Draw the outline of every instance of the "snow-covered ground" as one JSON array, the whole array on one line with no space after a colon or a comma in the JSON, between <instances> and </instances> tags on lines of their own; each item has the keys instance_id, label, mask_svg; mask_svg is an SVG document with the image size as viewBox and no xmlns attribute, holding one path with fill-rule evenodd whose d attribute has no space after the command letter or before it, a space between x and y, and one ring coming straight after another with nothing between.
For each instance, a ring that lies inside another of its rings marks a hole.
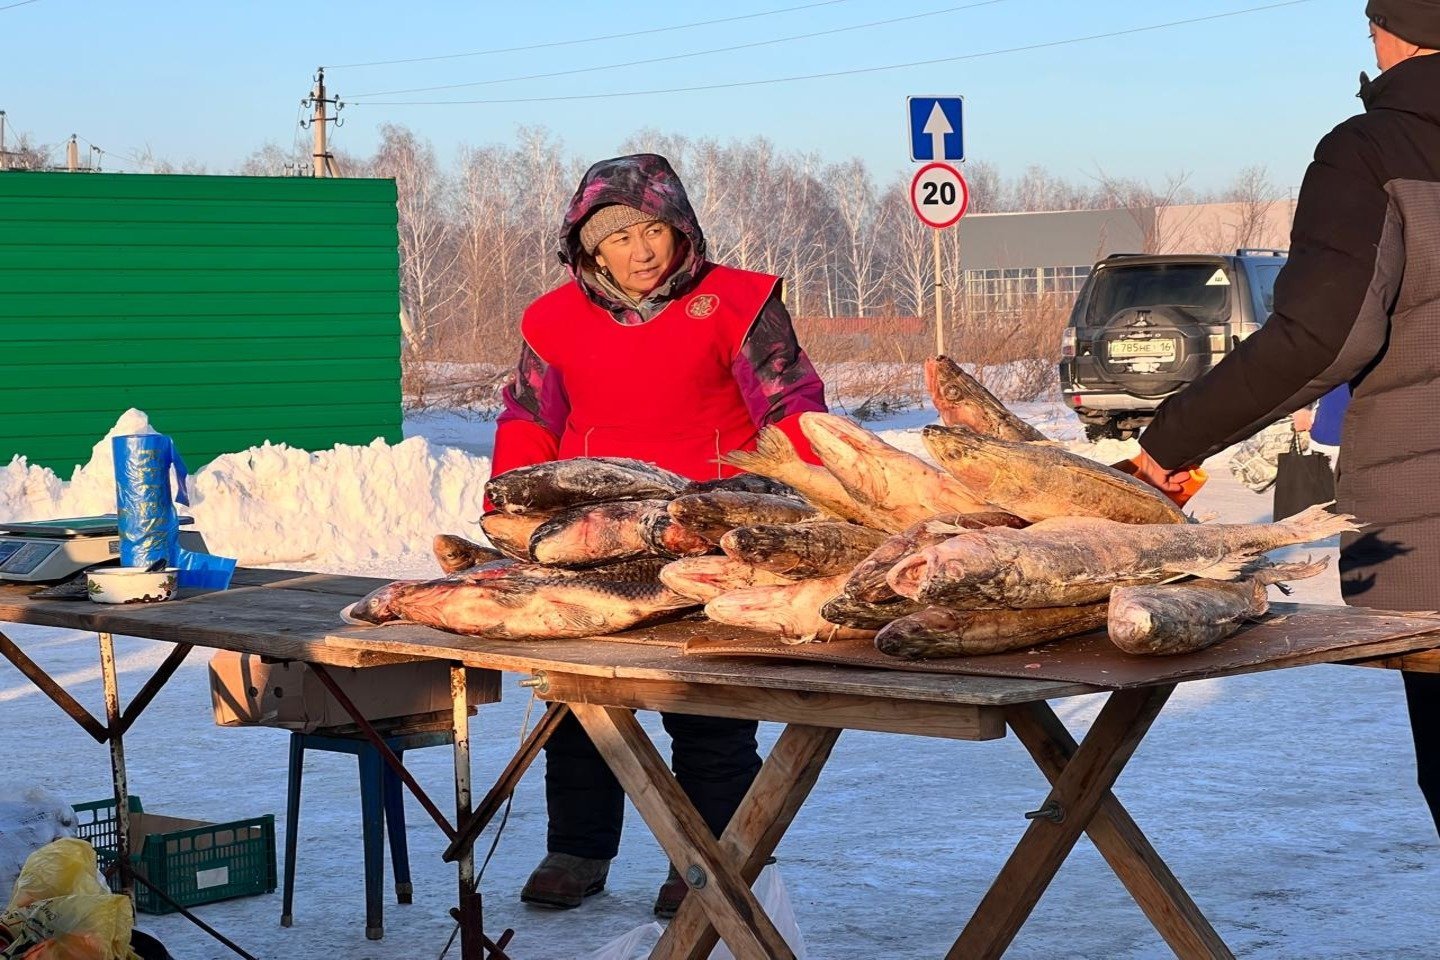
<instances>
[{"instance_id":1,"label":"snow-covered ground","mask_svg":"<svg viewBox=\"0 0 1440 960\"><path fill-rule=\"evenodd\" d=\"M1121 779L1115 791L1236 954L1248 958L1416 958L1440 956L1440 847L1416 787L1400 678L1390 671L1314 667L1182 685ZM1015 739L976 744L848 732L779 851L782 872L812 960L942 956L1026 827L1022 812L1040 807L1047 786ZM428 536L438 528L470 531L494 423L433 410L407 424L407 443L307 454L276 448L223 458L198 476L195 514L215 548L274 558L307 555L294 566L396 577L428 574ZM306 763L294 928L279 927L279 893L202 907L200 915L263 958L391 960L438 957L450 933L455 874L439 860L444 840L413 800L407 810L416 903L402 907L387 899L385 940L365 941L356 771L353 759L317 752ZM223 729L212 726L204 656L197 650L126 738L131 787L152 811L216 820L273 812L283 830L287 736L271 729ZM650 919L649 906L665 872L665 859L634 811L607 890L576 911L552 914L519 905L517 891L544 848L543 782L538 768L521 785L498 850L483 879L487 928L518 930L509 952L518 960L572 960ZM1158 958L1172 955L1087 840L1081 841L1007 955L1020 958ZM6 663L0 666L0 749L10 785L41 785L73 801L103 798L110 789L106 754ZM45 470L0 466L0 518L101 511L107 478L95 467L67 487ZM94 637L71 631L5 625L5 631L98 714L102 707ZM503 703L482 708L472 727L477 782L498 771L518 742L530 699L507 675ZM1192 503L1197 513L1237 521L1268 519L1269 499L1237 485L1222 462L1210 463L1211 482ZM1133 453L1134 443L1089 446L1069 412L1057 404L1028 404L1021 411L1051 435L1108 462ZM229 953L181 919L140 917L180 960L228 957ZM121 690L132 696L170 647L121 637ZM442 800L450 791L450 752L431 748L406 757L420 782ZM920 449L915 429L933 416L920 410L874 426L908 449ZM1101 702L1093 697L1056 702L1057 712L1079 733L1090 723ZM1335 574L1297 584L1297 600L1339 602ZM663 748L665 737L653 715L642 720ZM763 725L766 749L779 729Z\"/></svg>"}]
</instances>

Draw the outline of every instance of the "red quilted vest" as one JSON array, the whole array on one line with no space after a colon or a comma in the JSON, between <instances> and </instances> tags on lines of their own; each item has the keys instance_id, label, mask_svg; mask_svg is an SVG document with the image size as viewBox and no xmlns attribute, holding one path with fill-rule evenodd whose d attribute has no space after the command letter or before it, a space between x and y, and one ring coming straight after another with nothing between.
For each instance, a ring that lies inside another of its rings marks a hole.
<instances>
[{"instance_id":1,"label":"red quilted vest","mask_svg":"<svg viewBox=\"0 0 1440 960\"><path fill-rule=\"evenodd\" d=\"M736 471L716 461L723 453L752 446L757 430L730 369L748 331L779 282L776 277L711 264L691 292L669 303L652 320L636 325L621 325L604 309L593 303L574 282L549 292L533 303L522 320L522 335L533 350L560 375L571 412L559 444L559 459L587 456L630 457L654 463L694 480L733 475Z\"/></svg>"}]
</instances>

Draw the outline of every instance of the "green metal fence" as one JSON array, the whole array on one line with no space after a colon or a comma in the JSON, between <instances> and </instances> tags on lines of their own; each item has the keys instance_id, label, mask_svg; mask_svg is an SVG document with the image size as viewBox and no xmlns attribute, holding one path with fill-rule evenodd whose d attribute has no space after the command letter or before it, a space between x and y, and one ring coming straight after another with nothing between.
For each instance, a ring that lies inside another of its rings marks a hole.
<instances>
[{"instance_id":1,"label":"green metal fence","mask_svg":"<svg viewBox=\"0 0 1440 960\"><path fill-rule=\"evenodd\" d=\"M393 180L369 180L0 172L0 467L17 454L63 471L87 459L91 448L129 407L144 410L157 430L171 435L193 470L221 454L268 441L315 449L382 438L394 442L401 436L400 351L396 194Z\"/></svg>"}]
</instances>

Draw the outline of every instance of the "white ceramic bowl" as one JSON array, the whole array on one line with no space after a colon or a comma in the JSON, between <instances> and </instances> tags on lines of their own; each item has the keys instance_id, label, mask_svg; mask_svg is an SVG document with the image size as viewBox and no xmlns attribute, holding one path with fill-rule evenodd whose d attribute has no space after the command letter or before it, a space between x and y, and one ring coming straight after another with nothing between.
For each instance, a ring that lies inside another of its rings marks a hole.
<instances>
[{"instance_id":1,"label":"white ceramic bowl","mask_svg":"<svg viewBox=\"0 0 1440 960\"><path fill-rule=\"evenodd\" d=\"M115 604L158 602L170 600L176 595L177 569L171 568L163 571L149 572L140 567L114 567L97 569L87 573L87 587L90 600L98 603Z\"/></svg>"}]
</instances>

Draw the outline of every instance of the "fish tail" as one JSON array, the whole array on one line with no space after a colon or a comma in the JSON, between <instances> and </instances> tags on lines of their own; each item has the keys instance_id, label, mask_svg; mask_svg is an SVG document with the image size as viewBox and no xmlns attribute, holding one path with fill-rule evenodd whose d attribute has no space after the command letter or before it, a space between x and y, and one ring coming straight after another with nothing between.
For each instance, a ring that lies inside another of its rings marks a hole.
<instances>
[{"instance_id":1,"label":"fish tail","mask_svg":"<svg viewBox=\"0 0 1440 960\"><path fill-rule=\"evenodd\" d=\"M1307 543L1325 539L1342 533L1359 531L1362 526L1353 515L1331 513L1327 508L1333 505L1333 502L1313 506L1300 513L1277 524L1286 534L1286 542L1294 544Z\"/></svg>"},{"instance_id":2,"label":"fish tail","mask_svg":"<svg viewBox=\"0 0 1440 960\"><path fill-rule=\"evenodd\" d=\"M766 426L758 433L755 451L736 450L724 455L720 458L723 463L751 473L767 476L772 476L797 460L798 455L787 436L775 426Z\"/></svg>"},{"instance_id":3,"label":"fish tail","mask_svg":"<svg viewBox=\"0 0 1440 960\"><path fill-rule=\"evenodd\" d=\"M1284 586L1285 581L1303 580L1317 576L1329 566L1329 556L1323 556L1318 560L1309 557L1304 561L1270 564L1254 571L1253 578L1265 586L1275 585L1288 594L1288 590Z\"/></svg>"}]
</instances>

